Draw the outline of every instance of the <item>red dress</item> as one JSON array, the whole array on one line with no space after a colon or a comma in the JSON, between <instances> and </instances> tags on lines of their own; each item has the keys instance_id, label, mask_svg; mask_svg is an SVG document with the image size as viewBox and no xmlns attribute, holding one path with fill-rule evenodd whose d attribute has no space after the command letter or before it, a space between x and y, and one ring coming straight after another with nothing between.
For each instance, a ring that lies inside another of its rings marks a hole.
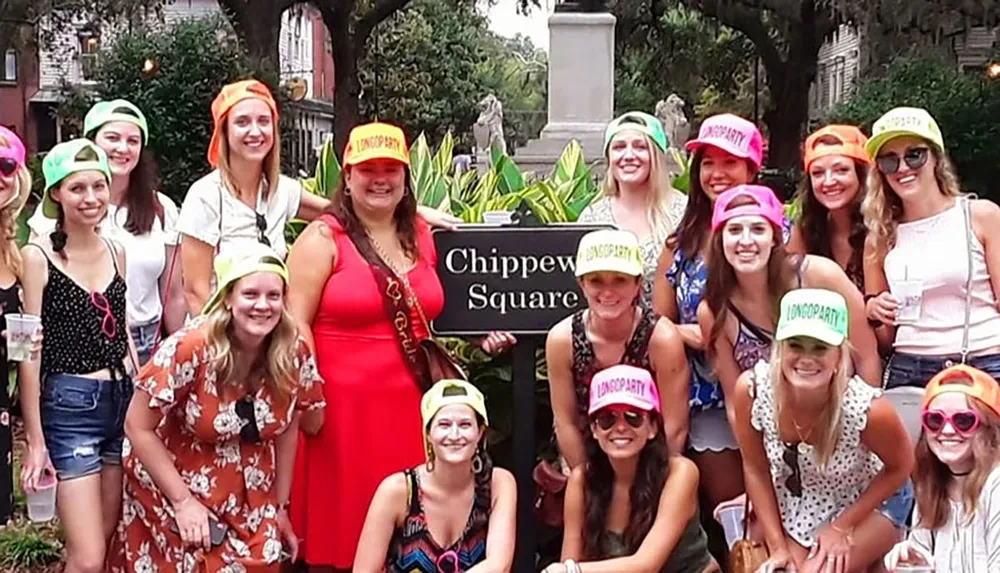
<instances>
[{"instance_id":1,"label":"red dress","mask_svg":"<svg viewBox=\"0 0 1000 573\"><path fill-rule=\"evenodd\" d=\"M368 507L380 482L387 476L424 463L420 408L421 392L405 362L371 270L336 220L327 215L319 219L332 229L338 258L324 287L312 326L320 375L324 381L326 404L324 425L318 436L300 438L290 510L294 528L304 545L299 552L309 565L351 569ZM443 291L435 270L436 254L428 225L417 217L419 260L407 276L429 321L443 310ZM429 334L415 310L410 316L417 338Z\"/></svg>"}]
</instances>

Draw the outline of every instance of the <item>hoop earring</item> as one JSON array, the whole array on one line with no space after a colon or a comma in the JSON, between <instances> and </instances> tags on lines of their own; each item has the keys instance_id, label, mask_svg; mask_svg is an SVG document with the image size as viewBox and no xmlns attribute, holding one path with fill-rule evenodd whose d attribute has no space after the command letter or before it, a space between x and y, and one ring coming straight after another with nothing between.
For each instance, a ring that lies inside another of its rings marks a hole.
<instances>
[{"instance_id":1,"label":"hoop earring","mask_svg":"<svg viewBox=\"0 0 1000 573\"><path fill-rule=\"evenodd\" d=\"M429 473L433 472L435 465L435 457L432 446L429 442L425 443L425 448L427 460L426 465L426 471Z\"/></svg>"},{"instance_id":2,"label":"hoop earring","mask_svg":"<svg viewBox=\"0 0 1000 573\"><path fill-rule=\"evenodd\" d=\"M473 458L472 463L472 471L474 474L478 474L482 472L484 464L481 453L477 448L477 451Z\"/></svg>"}]
</instances>

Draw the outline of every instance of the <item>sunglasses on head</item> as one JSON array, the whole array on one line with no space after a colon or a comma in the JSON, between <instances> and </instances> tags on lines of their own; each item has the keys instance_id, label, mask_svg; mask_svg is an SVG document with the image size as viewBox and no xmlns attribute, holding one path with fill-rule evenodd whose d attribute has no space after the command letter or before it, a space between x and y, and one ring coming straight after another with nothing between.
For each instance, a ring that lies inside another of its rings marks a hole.
<instances>
[{"instance_id":1,"label":"sunglasses on head","mask_svg":"<svg viewBox=\"0 0 1000 573\"><path fill-rule=\"evenodd\" d=\"M888 153L877 157L876 162L880 171L885 174L892 174L897 172L901 165L901 161L905 163L911 170L915 170L919 169L925 165L928 159L929 151L929 147L913 147L905 150L902 156L894 153Z\"/></svg>"},{"instance_id":2,"label":"sunglasses on head","mask_svg":"<svg viewBox=\"0 0 1000 573\"><path fill-rule=\"evenodd\" d=\"M8 177L12 176L18 169L19 165L13 158L5 157L0 159L0 172L3 176Z\"/></svg>"},{"instance_id":3,"label":"sunglasses on head","mask_svg":"<svg viewBox=\"0 0 1000 573\"><path fill-rule=\"evenodd\" d=\"M955 411L949 414L941 410L925 410L922 414L921 419L923 427L930 432L934 434L938 434L942 431L946 424L950 424L959 435L966 436L974 432L980 424L980 418L977 412L971 409Z\"/></svg>"},{"instance_id":4,"label":"sunglasses on head","mask_svg":"<svg viewBox=\"0 0 1000 573\"><path fill-rule=\"evenodd\" d=\"M271 247L271 244L266 235L267 225L266 219L262 213L256 212L256 227L258 235L258 242L266 246Z\"/></svg>"},{"instance_id":5,"label":"sunglasses on head","mask_svg":"<svg viewBox=\"0 0 1000 573\"><path fill-rule=\"evenodd\" d=\"M635 429L640 428L646 419L646 412L631 409L619 410L610 410L606 409L599 412L592 418L601 430L608 430L615 426L621 418L631 427Z\"/></svg>"},{"instance_id":6,"label":"sunglasses on head","mask_svg":"<svg viewBox=\"0 0 1000 573\"><path fill-rule=\"evenodd\" d=\"M242 441L249 443L260 443L261 439L255 414L254 399L250 394L235 403L235 412L242 422L239 434Z\"/></svg>"},{"instance_id":7,"label":"sunglasses on head","mask_svg":"<svg viewBox=\"0 0 1000 573\"><path fill-rule=\"evenodd\" d=\"M786 489L795 497L802 497L802 491L801 475L799 461L799 457L797 445L786 443L783 451L782 458L785 463L792 471L791 475L786 479L785 484Z\"/></svg>"}]
</instances>

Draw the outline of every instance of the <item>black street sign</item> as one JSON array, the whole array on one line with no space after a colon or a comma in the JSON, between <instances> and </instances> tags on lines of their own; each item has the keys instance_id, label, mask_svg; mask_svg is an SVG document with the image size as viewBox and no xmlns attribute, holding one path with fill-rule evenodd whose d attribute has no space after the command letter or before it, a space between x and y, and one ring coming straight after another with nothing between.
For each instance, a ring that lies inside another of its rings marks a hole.
<instances>
[{"instance_id":1,"label":"black street sign","mask_svg":"<svg viewBox=\"0 0 1000 573\"><path fill-rule=\"evenodd\" d=\"M581 237L590 231L612 227L601 225L569 224L554 224L535 227L478 225L461 227L456 231L435 231L433 235L438 256L437 273L443 285L445 304L443 311L431 324L436 335L476 335L498 330L517 334L545 334L555 323L586 305L574 274L576 250Z\"/></svg>"}]
</instances>

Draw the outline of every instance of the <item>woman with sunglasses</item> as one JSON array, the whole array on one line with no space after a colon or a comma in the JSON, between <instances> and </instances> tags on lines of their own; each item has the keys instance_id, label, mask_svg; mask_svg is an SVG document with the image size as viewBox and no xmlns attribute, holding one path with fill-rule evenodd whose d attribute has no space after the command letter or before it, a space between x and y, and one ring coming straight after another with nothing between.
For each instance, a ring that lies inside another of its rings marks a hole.
<instances>
[{"instance_id":1,"label":"woman with sunglasses","mask_svg":"<svg viewBox=\"0 0 1000 573\"><path fill-rule=\"evenodd\" d=\"M122 245L128 256L127 318L131 335L136 345L140 365L145 364L162 333L171 333L182 326L186 309L180 275L180 262L175 256L178 238L175 227L179 211L172 199L156 190L158 184L155 159L148 147L149 129L144 114L132 103L122 99L97 103L87 113L84 120L84 135L107 153L112 174L107 217L101 222L102 233ZM38 208L28 222L33 238L52 232L55 223Z\"/></svg>"},{"instance_id":2,"label":"woman with sunglasses","mask_svg":"<svg viewBox=\"0 0 1000 573\"><path fill-rule=\"evenodd\" d=\"M644 272L642 299L646 306L652 306L652 291L657 263L667 238L676 228L684 214L688 197L672 187L666 161L666 154L670 144L659 120L644 112L629 112L610 122L605 131L605 157L608 168L603 188L604 196L583 210L578 221L582 223L606 223L633 233L640 241Z\"/></svg>"},{"instance_id":3,"label":"woman with sunglasses","mask_svg":"<svg viewBox=\"0 0 1000 573\"><path fill-rule=\"evenodd\" d=\"M99 226L107 212L111 174L105 151L87 139L78 139L56 145L45 157L42 165L45 181L41 213L56 220L53 232L23 246L24 272L22 278L25 313L40 316L45 335L40 360L20 363L20 393L27 445L21 471L22 488L29 492L38 489L44 473L58 477L57 509L66 536L67 572L103 572L106 544L118 519L121 504L123 421L133 391L132 378L136 358L127 329L125 255L121 247L100 236Z\"/></svg>"},{"instance_id":4,"label":"woman with sunglasses","mask_svg":"<svg viewBox=\"0 0 1000 573\"><path fill-rule=\"evenodd\" d=\"M935 373L954 363L965 362L996 377L1000 375L1000 315L996 294L1000 289L1000 208L994 202L962 197L954 167L945 152L943 138L936 121L924 110L916 108L895 108L876 121L866 148L878 167L869 176L869 190L862 207L869 232L865 247L867 316L874 326L881 345L893 352L887 364L886 387L911 386L923 387Z\"/></svg>"},{"instance_id":5,"label":"woman with sunglasses","mask_svg":"<svg viewBox=\"0 0 1000 573\"><path fill-rule=\"evenodd\" d=\"M650 370L654 374L662 404L665 425L661 430L672 451L682 452L687 439L689 375L682 341L675 326L638 302L644 273L639 243L634 234L621 230L601 230L588 233L580 240L574 269L588 307L557 323L548 333L545 352L556 435L560 452L567 465L566 471L587 462L585 442L588 430L587 417L588 394L594 373L617 364L626 364Z\"/></svg>"},{"instance_id":6,"label":"woman with sunglasses","mask_svg":"<svg viewBox=\"0 0 1000 573\"><path fill-rule=\"evenodd\" d=\"M847 341L849 324L848 303L841 294L828 290L806 288L789 291L780 301L780 314L770 363L761 362L740 376L733 393L726 396L735 414L734 428L742 451L747 493L771 556L759 571L770 573L777 570L839 573L870 570L898 540L912 506L912 488L907 479L914 461L908 436L891 403L858 376L851 376L851 358Z\"/></svg>"},{"instance_id":7,"label":"woman with sunglasses","mask_svg":"<svg viewBox=\"0 0 1000 573\"><path fill-rule=\"evenodd\" d=\"M784 217L781 203L769 188L755 185L741 185L723 193L715 202L712 223L713 232L704 300L699 307L699 320L706 345L726 395L733 393L739 375L770 355L774 328L778 320L775 304L786 292L796 288L822 288L838 292L847 302L852 311L850 329L853 363L861 378L875 387L881 379L881 366L873 333L863 318L864 305L861 294L834 261L812 255L788 255L781 241L777 239Z\"/></svg>"},{"instance_id":8,"label":"woman with sunglasses","mask_svg":"<svg viewBox=\"0 0 1000 573\"><path fill-rule=\"evenodd\" d=\"M352 571L356 573L488 573L509 571L512 565L515 539L516 485L513 477L506 469L494 468L486 449L487 411L483 394L473 384L458 380L441 380L423 395L420 406L427 463L389 476L379 486L368 512Z\"/></svg>"},{"instance_id":9,"label":"woman with sunglasses","mask_svg":"<svg viewBox=\"0 0 1000 573\"><path fill-rule=\"evenodd\" d=\"M0 241L0 285L0 315L0 321L3 315L21 312L21 299L20 278L23 272L22 257L15 240L17 218L33 187L30 171L26 165L26 152L24 144L16 134L0 125L0 232L4 233L4 239ZM10 394L6 391L0 391L0 527L8 524L13 514L14 501L13 492L13 474L11 460L13 442L10 421ZM6 344L0 341L0 362L4 376L9 376L12 363L8 360Z\"/></svg>"},{"instance_id":10,"label":"woman with sunglasses","mask_svg":"<svg viewBox=\"0 0 1000 573\"><path fill-rule=\"evenodd\" d=\"M690 422L688 453L698 466L702 480L701 491L706 516L717 504L743 493L738 447L724 412L724 396L718 380L705 356L701 332L697 319L697 309L703 297L707 275L706 259L711 235L712 205L719 194L735 186L752 182L761 168L763 157L763 138L754 124L736 115L722 114L706 118L700 128L698 138L687 143L685 148L692 153L689 202L678 229L669 237L658 264L653 292L654 310L675 323L684 341L691 374L689 402ZM721 539L721 530L710 524L710 534Z\"/></svg>"},{"instance_id":11,"label":"woman with sunglasses","mask_svg":"<svg viewBox=\"0 0 1000 573\"><path fill-rule=\"evenodd\" d=\"M603 370L594 375L589 388L587 451L586 463L574 468L567 484L564 510L565 520L561 562L548 566L544 573L635 573L655 571L674 573L704 573L721 571L707 549L707 537L701 526L697 501L698 473L696 466L686 458L671 453L664 435L660 396L649 371L631 366L617 365Z\"/></svg>"},{"instance_id":12,"label":"woman with sunglasses","mask_svg":"<svg viewBox=\"0 0 1000 573\"><path fill-rule=\"evenodd\" d=\"M805 141L804 160L805 173L797 195L802 210L786 248L787 252L823 256L837 262L860 292L864 292L863 254L865 237L867 233L860 207L865 194L866 179L872 162L864 148L867 138L857 127L844 125L828 125L811 134Z\"/></svg>"},{"instance_id":13,"label":"woman with sunglasses","mask_svg":"<svg viewBox=\"0 0 1000 573\"><path fill-rule=\"evenodd\" d=\"M885 566L891 573L905 564L931 566L937 573L988 573L1000 571L1000 434L1000 389L996 380L980 370L964 365L957 365L944 370L932 378L925 390L922 417L923 431L916 448L916 506L908 539L898 544L885 558Z\"/></svg>"},{"instance_id":14,"label":"woman with sunglasses","mask_svg":"<svg viewBox=\"0 0 1000 573\"><path fill-rule=\"evenodd\" d=\"M279 116L276 102L265 84L251 79L225 85L212 103L214 129L208 152L208 162L215 169L192 185L184 199L177 227L182 236L182 265L187 308L192 316L198 314L211 292L213 259L218 254L248 242L257 242L271 247L283 259L287 253L284 232L286 222L293 218L312 221L325 211L331 202L304 190L298 181L280 174ZM458 220L434 210L421 208L421 214L432 225L448 228Z\"/></svg>"},{"instance_id":15,"label":"woman with sunglasses","mask_svg":"<svg viewBox=\"0 0 1000 573\"><path fill-rule=\"evenodd\" d=\"M322 385L310 350L285 306L288 271L274 251L262 245L248 245L217 258L218 288L206 304L203 315L167 339L140 374L126 420L124 509L112 547L111 571L278 571L281 562L296 555L298 545L287 514L300 412L323 405Z\"/></svg>"}]
</instances>

